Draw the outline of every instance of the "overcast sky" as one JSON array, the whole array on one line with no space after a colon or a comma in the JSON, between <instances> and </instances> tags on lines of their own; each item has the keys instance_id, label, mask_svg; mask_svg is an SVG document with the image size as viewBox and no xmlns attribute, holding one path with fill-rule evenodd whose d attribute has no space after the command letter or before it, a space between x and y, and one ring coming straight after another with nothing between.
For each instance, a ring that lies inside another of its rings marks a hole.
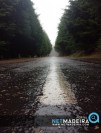
<instances>
[{"instance_id":1,"label":"overcast sky","mask_svg":"<svg viewBox=\"0 0 101 133\"><path fill-rule=\"evenodd\" d=\"M37 14L40 14L39 18L40 22L41 23L44 30L45 30L49 37L51 41L52 45L54 45L57 34L57 28L60 21L60 19L63 13L63 8L64 10L67 4L68 6L68 0L32 0L34 4L34 8L36 9Z\"/></svg>"}]
</instances>

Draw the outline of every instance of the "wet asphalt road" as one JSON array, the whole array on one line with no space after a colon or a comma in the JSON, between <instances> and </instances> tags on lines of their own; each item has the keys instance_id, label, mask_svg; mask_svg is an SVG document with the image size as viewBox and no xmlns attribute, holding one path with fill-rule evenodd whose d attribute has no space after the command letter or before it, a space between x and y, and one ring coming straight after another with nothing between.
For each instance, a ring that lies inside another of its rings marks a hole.
<instances>
[{"instance_id":1,"label":"wet asphalt road","mask_svg":"<svg viewBox=\"0 0 101 133\"><path fill-rule=\"evenodd\" d=\"M0 115L5 116L19 116L17 115L26 116L30 115L33 116L44 116L61 115L65 115L71 118L74 116L86 116L93 111L101 114L101 64L97 64L70 59L63 57L47 57L45 58L33 59L33 61L20 63L8 64L4 64L0 65ZM0 133L4 132L11 133L68 133L87 133L85 132L94 133L100 133L100 127L97 131L95 127L91 128L71 127L65 128L54 127L56 128L50 127L34 127L34 123L32 127L23 127L10 128L12 127L5 128L7 127L0 128Z\"/></svg>"}]
</instances>

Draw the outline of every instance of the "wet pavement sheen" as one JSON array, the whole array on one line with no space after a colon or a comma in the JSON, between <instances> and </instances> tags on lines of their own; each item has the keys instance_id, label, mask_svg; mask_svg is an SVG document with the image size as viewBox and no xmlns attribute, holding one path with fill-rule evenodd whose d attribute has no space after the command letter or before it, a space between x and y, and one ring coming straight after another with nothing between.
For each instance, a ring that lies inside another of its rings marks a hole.
<instances>
[{"instance_id":1,"label":"wet pavement sheen","mask_svg":"<svg viewBox=\"0 0 101 133\"><path fill-rule=\"evenodd\" d=\"M63 116L63 115L67 116L71 118L75 116L86 116L90 113L94 111L101 114L101 77L101 64L97 64L86 62L70 59L63 57L47 57L45 58L34 59L33 61L15 64L11 64L5 65L4 64L0 65L0 115L4 116L15 115L15 116L20 115L27 116L25 115L36 116L43 116L45 117L53 115L59 115ZM94 128L81 127L42 127L40 126L34 127L34 123L33 126L21 127L21 126L13 128L7 127L0 128L0 133L37 133L87 133L85 132L92 133L100 133L101 129L96 130L95 126Z\"/></svg>"}]
</instances>

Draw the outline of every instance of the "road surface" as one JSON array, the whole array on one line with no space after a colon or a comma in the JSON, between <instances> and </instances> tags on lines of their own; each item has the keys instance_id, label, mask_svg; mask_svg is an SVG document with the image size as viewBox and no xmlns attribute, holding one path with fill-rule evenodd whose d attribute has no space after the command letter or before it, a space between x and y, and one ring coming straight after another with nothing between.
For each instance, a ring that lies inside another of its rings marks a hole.
<instances>
[{"instance_id":1,"label":"road surface","mask_svg":"<svg viewBox=\"0 0 101 133\"><path fill-rule=\"evenodd\" d=\"M32 60L28 62L7 64L1 64L0 67L0 115L8 117L8 116L12 116L16 117L20 116L24 117L29 116L35 116L36 119L41 116L45 118L49 116L67 116L71 118L75 116L86 116L90 113L94 111L101 114L101 64L96 64L77 60L69 59L65 57L48 57L44 58L38 58ZM34 125L29 125L25 127L21 126L18 126L11 128L10 125L2 126L0 129L0 133L4 132L5 133L61 133L96 133L101 132L100 128L92 127L94 128L76 126L78 127L68 126L70 127L58 127L60 126L55 127L51 126L51 127L46 126L41 128L40 121L37 126L33 124Z\"/></svg>"}]
</instances>

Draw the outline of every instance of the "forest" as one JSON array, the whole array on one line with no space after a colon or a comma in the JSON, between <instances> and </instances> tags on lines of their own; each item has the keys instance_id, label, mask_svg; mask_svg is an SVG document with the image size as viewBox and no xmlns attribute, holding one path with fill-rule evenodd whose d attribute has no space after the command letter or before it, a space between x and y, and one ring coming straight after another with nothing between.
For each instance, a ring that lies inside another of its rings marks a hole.
<instances>
[{"instance_id":1,"label":"forest","mask_svg":"<svg viewBox=\"0 0 101 133\"><path fill-rule=\"evenodd\" d=\"M60 23L58 27L58 35L56 39L55 47L57 51L64 55L69 55L77 52L81 52L85 54L90 54L96 51L101 51L101 1L99 0L71 0L69 1L69 5L64 11L64 13L61 19Z\"/></svg>"},{"instance_id":2,"label":"forest","mask_svg":"<svg viewBox=\"0 0 101 133\"><path fill-rule=\"evenodd\" d=\"M38 56L38 57L43 56L47 56L50 52L52 48L52 46L47 34L46 33L43 29L38 19L38 15L36 13L34 8L33 7L33 2L32 4L31 0L0 0L0 59L9 58L31 57Z\"/></svg>"}]
</instances>

